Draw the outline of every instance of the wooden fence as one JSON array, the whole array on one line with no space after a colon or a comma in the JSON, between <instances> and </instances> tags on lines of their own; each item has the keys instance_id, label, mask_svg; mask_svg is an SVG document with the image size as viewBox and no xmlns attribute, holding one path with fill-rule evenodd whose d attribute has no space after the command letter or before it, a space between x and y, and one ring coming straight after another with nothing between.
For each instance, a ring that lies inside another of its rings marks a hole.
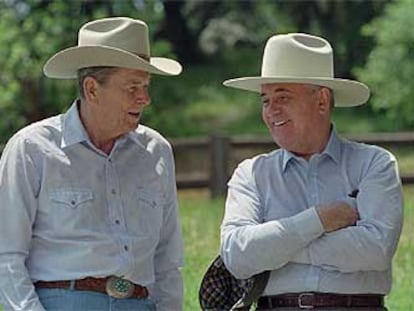
<instances>
[{"instance_id":1,"label":"wooden fence","mask_svg":"<svg viewBox=\"0 0 414 311\"><path fill-rule=\"evenodd\" d=\"M270 137L230 137L217 135L213 136L193 139L172 139L170 140L174 149L176 162L177 180L177 184L178 188L200 188L209 187L212 198L226 193L226 184L232 172L238 163L244 159L264 152L268 152L277 148L277 147ZM412 147L414 157L414 132L401 132L399 133L379 133L352 135L343 135L347 138L356 141L379 145L392 150L398 150L402 148ZM414 174L408 174L401 171L401 179L404 184L414 184Z\"/></svg>"},{"instance_id":2,"label":"wooden fence","mask_svg":"<svg viewBox=\"0 0 414 311\"><path fill-rule=\"evenodd\" d=\"M212 197L220 196L225 194L227 182L232 172L239 162L246 158L252 157L257 154L273 150L277 147L270 137L230 137L218 135L214 135L209 137L187 138L178 138L170 139L174 152L176 162L177 186L180 189L199 188L209 188ZM402 148L412 147L414 151L414 132L401 132L399 133L380 133L353 135L346 135L344 136L352 140L378 145L388 148L398 150ZM408 174L405 172L401 172L401 179L404 184L414 184L414 174ZM0 144L0 155L3 148Z\"/></svg>"}]
</instances>

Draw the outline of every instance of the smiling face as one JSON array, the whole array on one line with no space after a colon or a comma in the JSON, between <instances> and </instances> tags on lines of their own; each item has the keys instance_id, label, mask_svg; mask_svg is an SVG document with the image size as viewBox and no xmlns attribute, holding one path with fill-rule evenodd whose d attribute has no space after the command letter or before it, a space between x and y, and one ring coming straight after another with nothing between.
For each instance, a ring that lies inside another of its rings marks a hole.
<instances>
[{"instance_id":1,"label":"smiling face","mask_svg":"<svg viewBox=\"0 0 414 311\"><path fill-rule=\"evenodd\" d=\"M262 90L261 94L263 103L262 114L263 119L268 128L273 139L280 147L292 152L307 159L313 154L322 152L328 141L330 133L330 113L331 109L330 100L330 94L328 89L323 87L291 83L274 83L262 85Z\"/></svg>"},{"instance_id":2,"label":"smiling face","mask_svg":"<svg viewBox=\"0 0 414 311\"><path fill-rule=\"evenodd\" d=\"M148 87L150 82L150 75L146 72L138 70L119 68L111 73L105 81L100 83L92 77L87 77L84 82L85 96L87 100L87 109L88 113L83 115L86 120L87 130L94 136L101 137L104 139L114 139L123 135L137 128L142 115L143 109L150 104L150 99L148 91Z\"/></svg>"}]
</instances>

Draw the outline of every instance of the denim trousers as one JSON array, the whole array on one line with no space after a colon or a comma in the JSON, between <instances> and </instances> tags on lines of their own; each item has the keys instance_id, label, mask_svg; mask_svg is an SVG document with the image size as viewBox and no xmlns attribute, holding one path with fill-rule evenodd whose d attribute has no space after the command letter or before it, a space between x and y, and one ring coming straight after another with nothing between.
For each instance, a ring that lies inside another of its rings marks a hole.
<instances>
[{"instance_id":1,"label":"denim trousers","mask_svg":"<svg viewBox=\"0 0 414 311\"><path fill-rule=\"evenodd\" d=\"M313 308L308 310L331 311L386 311L388 310L384 307L376 307L372 308L372 307L367 308L361 307L354 307L356 308L350 307L345 307L347 308L340 307L336 307L338 308ZM306 310L308 309L302 309L294 307L279 307L281 308L263 309L258 309L256 310L265 311L301 311Z\"/></svg>"},{"instance_id":2,"label":"denim trousers","mask_svg":"<svg viewBox=\"0 0 414 311\"><path fill-rule=\"evenodd\" d=\"M149 298L137 298L119 299L113 298L103 293L65 289L54 289L42 288L36 290L42 305L48 311L66 310L69 311L87 311L92 310L111 311L124 310L155 311L156 309L154 302Z\"/></svg>"}]
</instances>

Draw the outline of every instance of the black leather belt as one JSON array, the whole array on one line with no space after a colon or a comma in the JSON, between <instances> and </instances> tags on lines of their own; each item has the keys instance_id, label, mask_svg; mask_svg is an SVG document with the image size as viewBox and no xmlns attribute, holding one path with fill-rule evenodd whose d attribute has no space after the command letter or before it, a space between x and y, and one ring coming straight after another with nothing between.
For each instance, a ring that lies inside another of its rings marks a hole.
<instances>
[{"instance_id":1,"label":"black leather belt","mask_svg":"<svg viewBox=\"0 0 414 311\"><path fill-rule=\"evenodd\" d=\"M294 307L302 309L310 309L318 307L384 307L384 296L376 294L357 294L353 295L328 293L304 292L306 293L295 293L261 297L258 301L258 310L263 309L270 309L280 307Z\"/></svg>"}]
</instances>

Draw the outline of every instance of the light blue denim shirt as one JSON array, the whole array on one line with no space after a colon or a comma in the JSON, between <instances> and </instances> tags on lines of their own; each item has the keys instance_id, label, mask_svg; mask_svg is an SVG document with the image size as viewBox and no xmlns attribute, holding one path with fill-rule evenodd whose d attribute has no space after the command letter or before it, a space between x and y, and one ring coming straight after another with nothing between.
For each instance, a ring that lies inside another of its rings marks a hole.
<instances>
[{"instance_id":1,"label":"light blue denim shirt","mask_svg":"<svg viewBox=\"0 0 414 311\"><path fill-rule=\"evenodd\" d=\"M344 293L372 293L387 294L391 287L391 262L397 246L403 221L402 192L396 161L393 155L379 147L350 141L340 138L333 129L328 144L322 154L315 154L307 161L281 149L243 161L235 171L230 181L221 233L221 254L226 265L236 277L246 278L265 270L272 270L264 295L310 291ZM325 234L315 207L335 201L345 201L359 210L360 219L356 225ZM355 199L348 195L356 190L360 191Z\"/></svg>"},{"instance_id":2,"label":"light blue denim shirt","mask_svg":"<svg viewBox=\"0 0 414 311\"><path fill-rule=\"evenodd\" d=\"M106 155L91 143L80 120L76 103L74 103L67 113L35 123L23 129L11 138L4 151L0 163L0 301L7 309L42 310L32 283L38 280L70 280L88 277L122 276L137 284L149 287L151 297L157 302L157 310L181 310L183 289L180 269L182 265L182 242L178 211L173 157L169 143L157 132L142 125L136 130L117 140L110 154Z\"/></svg>"}]
</instances>

